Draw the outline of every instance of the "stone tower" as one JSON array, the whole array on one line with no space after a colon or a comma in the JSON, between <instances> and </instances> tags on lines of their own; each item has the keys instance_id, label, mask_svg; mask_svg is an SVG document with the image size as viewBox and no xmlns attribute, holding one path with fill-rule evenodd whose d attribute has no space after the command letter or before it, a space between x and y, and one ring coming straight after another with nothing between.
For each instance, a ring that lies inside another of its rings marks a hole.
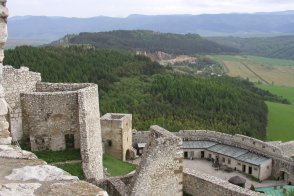
<instances>
[{"instance_id":1,"label":"stone tower","mask_svg":"<svg viewBox=\"0 0 294 196\"><path fill-rule=\"evenodd\" d=\"M6 7L6 0L0 0L0 144L10 144L11 142L10 132L8 131L9 125L9 124L6 119L6 117L8 113L8 107L7 103L4 98L5 95L3 86L2 85L3 75L2 77L3 69L4 50L4 46L7 39L7 24L8 10Z\"/></svg>"}]
</instances>

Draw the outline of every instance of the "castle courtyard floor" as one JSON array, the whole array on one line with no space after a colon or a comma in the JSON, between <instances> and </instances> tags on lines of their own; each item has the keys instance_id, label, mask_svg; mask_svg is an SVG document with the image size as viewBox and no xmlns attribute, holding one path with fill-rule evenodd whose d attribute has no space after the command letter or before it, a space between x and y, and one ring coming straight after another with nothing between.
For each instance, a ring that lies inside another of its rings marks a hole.
<instances>
[{"instance_id":1,"label":"castle courtyard floor","mask_svg":"<svg viewBox=\"0 0 294 196\"><path fill-rule=\"evenodd\" d=\"M277 185L283 185L287 184L283 181L266 180L261 183L256 181L254 181L243 174L239 172L235 171L231 172L227 172L220 170L214 170L216 169L212 167L212 162L206 160L200 159L189 160L185 159L184 162L184 168L194 169L194 170L198 171L217 177L226 181L227 181L232 177L237 175L242 177L246 179L246 183L245 186L246 188L250 188L253 183L254 187L265 187Z\"/></svg>"}]
</instances>

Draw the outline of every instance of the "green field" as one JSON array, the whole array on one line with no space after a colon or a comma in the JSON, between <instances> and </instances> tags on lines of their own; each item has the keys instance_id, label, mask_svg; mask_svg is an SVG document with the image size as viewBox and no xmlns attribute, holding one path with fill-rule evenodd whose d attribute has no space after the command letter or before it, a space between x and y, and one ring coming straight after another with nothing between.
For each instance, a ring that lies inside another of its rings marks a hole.
<instances>
[{"instance_id":1,"label":"green field","mask_svg":"<svg viewBox=\"0 0 294 196\"><path fill-rule=\"evenodd\" d=\"M290 86L294 87L294 61L290 60L269 58L253 56L215 55L210 57L222 64L225 70L227 75L234 77L239 77L250 80L252 82L256 83L269 84L273 84L279 86Z\"/></svg>"},{"instance_id":2,"label":"green field","mask_svg":"<svg viewBox=\"0 0 294 196\"><path fill-rule=\"evenodd\" d=\"M294 140L294 88L292 87L284 87L264 85L258 85L259 88L266 90L268 90L273 93L284 97L288 99L291 103L291 105L280 104L278 103L266 102L267 105L269 110L268 119L267 136L267 140L272 141L287 141Z\"/></svg>"}]
</instances>

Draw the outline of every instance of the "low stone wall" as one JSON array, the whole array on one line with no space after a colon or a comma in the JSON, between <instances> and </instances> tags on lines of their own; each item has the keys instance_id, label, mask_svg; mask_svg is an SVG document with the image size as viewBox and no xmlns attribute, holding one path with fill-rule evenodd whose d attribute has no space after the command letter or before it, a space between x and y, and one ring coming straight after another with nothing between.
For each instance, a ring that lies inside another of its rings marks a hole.
<instances>
[{"instance_id":1,"label":"low stone wall","mask_svg":"<svg viewBox=\"0 0 294 196\"><path fill-rule=\"evenodd\" d=\"M227 195L242 196L261 196L265 194L258 193L247 189L245 189L240 187L232 184L226 181L220 179L216 177L199 172L190 169L186 169L184 170L183 179L183 189L184 193L195 196L223 196Z\"/></svg>"},{"instance_id":2,"label":"low stone wall","mask_svg":"<svg viewBox=\"0 0 294 196\"><path fill-rule=\"evenodd\" d=\"M25 67L21 67L20 69L16 69L11 66L3 66L3 80L2 84L5 90L5 98L9 106L10 129L14 138L15 139L20 140L23 134L22 129L22 116L20 100L20 93L28 93L36 91L36 84L41 81L41 77L40 73L33 72L29 71L29 69Z\"/></svg>"}]
</instances>

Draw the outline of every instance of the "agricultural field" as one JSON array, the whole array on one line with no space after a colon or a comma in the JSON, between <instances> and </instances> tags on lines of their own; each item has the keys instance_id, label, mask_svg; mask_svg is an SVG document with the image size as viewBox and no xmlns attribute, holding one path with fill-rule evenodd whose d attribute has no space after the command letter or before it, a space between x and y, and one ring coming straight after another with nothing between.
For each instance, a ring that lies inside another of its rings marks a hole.
<instances>
[{"instance_id":1,"label":"agricultural field","mask_svg":"<svg viewBox=\"0 0 294 196\"><path fill-rule=\"evenodd\" d=\"M239 56L221 55L209 56L223 65L226 73L230 76L235 77L239 77L250 80L255 83L264 84L273 84L279 86L290 86L294 87L294 61L292 60L277 59L261 57L253 56Z\"/></svg>"},{"instance_id":2,"label":"agricultural field","mask_svg":"<svg viewBox=\"0 0 294 196\"><path fill-rule=\"evenodd\" d=\"M262 85L258 85L258 87L262 89L267 90L277 95L279 95L283 97L288 99L291 103L290 105L275 103L270 102L266 102L267 105L269 110L268 117L267 136L267 140L272 141L278 140L279 141L287 141L294 140L294 87L284 87L278 86Z\"/></svg>"}]
</instances>

